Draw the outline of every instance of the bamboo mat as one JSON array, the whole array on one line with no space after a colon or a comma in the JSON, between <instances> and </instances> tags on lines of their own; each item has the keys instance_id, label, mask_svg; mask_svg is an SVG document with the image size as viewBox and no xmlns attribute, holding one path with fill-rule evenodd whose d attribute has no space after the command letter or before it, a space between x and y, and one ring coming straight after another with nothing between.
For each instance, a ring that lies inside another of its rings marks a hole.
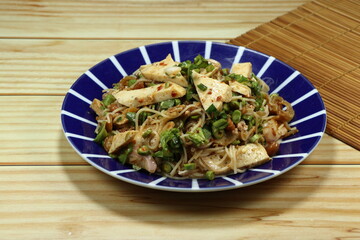
<instances>
[{"instance_id":1,"label":"bamboo mat","mask_svg":"<svg viewBox=\"0 0 360 240\"><path fill-rule=\"evenodd\" d=\"M360 0L316 0L307 3L294 10L229 41L232 44L244 46L274 56L298 70L311 81L319 91L324 101L328 116L327 133L360 150L360 102L359 98L360 88Z\"/></svg>"}]
</instances>

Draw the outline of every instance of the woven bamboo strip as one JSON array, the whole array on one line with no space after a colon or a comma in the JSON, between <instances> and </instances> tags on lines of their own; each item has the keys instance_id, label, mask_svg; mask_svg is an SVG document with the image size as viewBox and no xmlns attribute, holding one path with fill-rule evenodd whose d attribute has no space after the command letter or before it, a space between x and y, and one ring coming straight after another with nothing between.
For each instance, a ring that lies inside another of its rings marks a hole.
<instances>
[{"instance_id":1,"label":"woven bamboo strip","mask_svg":"<svg viewBox=\"0 0 360 240\"><path fill-rule=\"evenodd\" d=\"M324 100L328 115L328 123L327 132L360 150L360 130L358 122L360 110L360 103L353 98L360 92L360 49L359 45L360 39L360 5L355 1L337 0L328 1L317 0L306 4L276 19L238 37L229 41L231 44L242 45L266 53L282 60L300 71L312 82L319 91Z\"/></svg>"}]
</instances>

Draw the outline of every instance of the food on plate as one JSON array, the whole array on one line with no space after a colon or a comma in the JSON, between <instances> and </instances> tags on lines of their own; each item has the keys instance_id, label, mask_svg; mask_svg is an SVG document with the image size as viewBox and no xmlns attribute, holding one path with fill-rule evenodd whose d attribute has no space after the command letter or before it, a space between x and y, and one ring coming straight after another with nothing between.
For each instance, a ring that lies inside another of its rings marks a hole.
<instances>
[{"instance_id":1,"label":"food on plate","mask_svg":"<svg viewBox=\"0 0 360 240\"><path fill-rule=\"evenodd\" d=\"M291 105L278 94L268 94L269 86L252 72L252 64L249 62L233 64L232 69L223 68L219 62L213 59L206 59L200 55L196 56L193 61L175 62L169 54L164 60L139 67L132 75L124 77L110 89L105 90L101 100L95 98L90 107L95 111L98 124L94 141L102 145L109 155L124 164L131 164L136 169L144 169L151 173L156 173L175 178L205 178L212 180L217 175L242 172L249 168L265 163L278 151L280 140L297 132L296 128L288 125L294 116L294 111Z\"/></svg>"}]
</instances>

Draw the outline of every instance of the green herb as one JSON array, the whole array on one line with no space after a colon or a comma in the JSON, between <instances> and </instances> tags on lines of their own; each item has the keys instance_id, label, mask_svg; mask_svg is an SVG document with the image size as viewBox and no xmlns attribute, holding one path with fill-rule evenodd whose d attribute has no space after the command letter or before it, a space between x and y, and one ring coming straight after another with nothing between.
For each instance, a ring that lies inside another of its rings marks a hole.
<instances>
[{"instance_id":1,"label":"green herb","mask_svg":"<svg viewBox=\"0 0 360 240\"><path fill-rule=\"evenodd\" d=\"M241 141L240 140L236 140L231 143L233 145L237 145L241 143Z\"/></svg>"},{"instance_id":2,"label":"green herb","mask_svg":"<svg viewBox=\"0 0 360 240\"><path fill-rule=\"evenodd\" d=\"M191 118L189 119L195 120L200 118L200 115L194 115L189 117Z\"/></svg>"},{"instance_id":3,"label":"green herb","mask_svg":"<svg viewBox=\"0 0 360 240\"><path fill-rule=\"evenodd\" d=\"M234 112L233 110L232 117L232 121L236 124L240 122L241 120L241 112L239 110L235 110Z\"/></svg>"},{"instance_id":4,"label":"green herb","mask_svg":"<svg viewBox=\"0 0 360 240\"><path fill-rule=\"evenodd\" d=\"M181 104L181 100L179 99L174 99L175 103L175 105L180 105Z\"/></svg>"},{"instance_id":5,"label":"green herb","mask_svg":"<svg viewBox=\"0 0 360 240\"><path fill-rule=\"evenodd\" d=\"M128 146L127 144L127 147L121 150L119 156L118 155L118 160L123 164L125 164L127 161L128 156L133 150L133 144L129 144Z\"/></svg>"},{"instance_id":6,"label":"green herb","mask_svg":"<svg viewBox=\"0 0 360 240\"><path fill-rule=\"evenodd\" d=\"M196 168L196 164L194 163L185 163L184 165L184 169L187 170L194 170Z\"/></svg>"},{"instance_id":7,"label":"green herb","mask_svg":"<svg viewBox=\"0 0 360 240\"><path fill-rule=\"evenodd\" d=\"M105 107L106 107L115 101L117 99L111 94L107 94L103 100L104 101L102 101Z\"/></svg>"},{"instance_id":8,"label":"green herb","mask_svg":"<svg viewBox=\"0 0 360 240\"><path fill-rule=\"evenodd\" d=\"M154 154L155 157L166 158L174 159L176 153L181 153L182 151L182 143L180 137L180 130L177 128L172 128L161 133L160 138L160 144L162 148L163 149L159 151Z\"/></svg>"},{"instance_id":9,"label":"green herb","mask_svg":"<svg viewBox=\"0 0 360 240\"><path fill-rule=\"evenodd\" d=\"M225 112L229 112L230 111L230 107L228 103L226 103L223 105L223 109Z\"/></svg>"},{"instance_id":10,"label":"green herb","mask_svg":"<svg viewBox=\"0 0 360 240\"><path fill-rule=\"evenodd\" d=\"M212 135L210 131L208 129L204 128L202 128L202 131L205 137L205 138L209 140L210 139Z\"/></svg>"},{"instance_id":11,"label":"green herb","mask_svg":"<svg viewBox=\"0 0 360 240\"><path fill-rule=\"evenodd\" d=\"M219 114L219 112L216 107L215 107L212 103L208 109L206 109L206 111L210 116L212 118L216 118Z\"/></svg>"},{"instance_id":12,"label":"green herb","mask_svg":"<svg viewBox=\"0 0 360 240\"><path fill-rule=\"evenodd\" d=\"M213 171L208 171L205 173L205 177L209 180L213 180L215 177L215 175Z\"/></svg>"},{"instance_id":13,"label":"green herb","mask_svg":"<svg viewBox=\"0 0 360 240\"><path fill-rule=\"evenodd\" d=\"M194 132L190 133L188 133L187 139L189 139L191 141L198 147L204 144L208 143L208 138L206 137L202 128L197 128Z\"/></svg>"},{"instance_id":14,"label":"green herb","mask_svg":"<svg viewBox=\"0 0 360 240\"><path fill-rule=\"evenodd\" d=\"M207 89L207 88L204 84L200 83L200 84L196 86L202 91L206 91Z\"/></svg>"},{"instance_id":15,"label":"green herb","mask_svg":"<svg viewBox=\"0 0 360 240\"><path fill-rule=\"evenodd\" d=\"M194 90L192 87L188 87L186 92L186 96L185 97L187 101L189 101L193 98Z\"/></svg>"}]
</instances>

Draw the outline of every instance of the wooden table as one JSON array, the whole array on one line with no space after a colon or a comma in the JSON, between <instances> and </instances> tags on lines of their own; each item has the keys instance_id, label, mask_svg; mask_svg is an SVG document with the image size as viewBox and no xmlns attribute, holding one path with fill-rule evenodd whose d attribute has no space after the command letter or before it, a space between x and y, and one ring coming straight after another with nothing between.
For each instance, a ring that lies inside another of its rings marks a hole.
<instances>
[{"instance_id":1,"label":"wooden table","mask_svg":"<svg viewBox=\"0 0 360 240\"><path fill-rule=\"evenodd\" d=\"M49 1L3 0L0 4L0 131L0 239L360 239L360 152L326 134L316 149L302 164L289 172L267 182L236 190L214 193L176 193L159 191L133 186L106 175L90 166L78 156L65 139L60 125L60 108L65 94L73 82L85 71L98 62L118 52L151 43L179 39L203 39L224 42L230 39L303 4L306 0L211 1L202 0L194 1L139 1L135 0L119 1Z\"/></svg>"}]
</instances>

